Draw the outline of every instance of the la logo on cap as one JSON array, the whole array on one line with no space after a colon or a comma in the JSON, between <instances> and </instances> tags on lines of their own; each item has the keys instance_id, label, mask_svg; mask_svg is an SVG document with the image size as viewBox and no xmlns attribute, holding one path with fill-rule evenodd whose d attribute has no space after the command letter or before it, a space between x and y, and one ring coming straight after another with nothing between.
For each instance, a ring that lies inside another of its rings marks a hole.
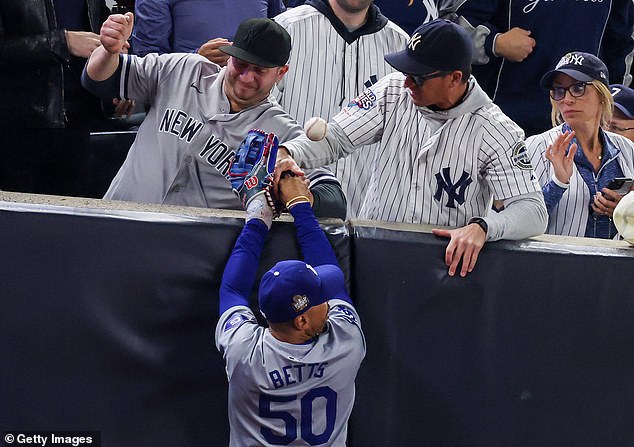
<instances>
[{"instance_id":1,"label":"la logo on cap","mask_svg":"<svg viewBox=\"0 0 634 447\"><path fill-rule=\"evenodd\" d=\"M416 46L420 43L422 39L419 33L414 33L416 34L413 34L408 43L408 47L413 51L417 50L416 49Z\"/></svg>"}]
</instances>

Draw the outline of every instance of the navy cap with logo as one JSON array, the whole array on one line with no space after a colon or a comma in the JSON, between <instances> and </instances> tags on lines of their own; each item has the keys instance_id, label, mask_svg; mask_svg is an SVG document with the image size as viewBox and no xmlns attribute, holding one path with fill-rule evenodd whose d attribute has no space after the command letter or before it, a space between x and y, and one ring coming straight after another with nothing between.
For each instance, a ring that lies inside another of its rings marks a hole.
<instances>
[{"instance_id":1,"label":"navy cap with logo","mask_svg":"<svg viewBox=\"0 0 634 447\"><path fill-rule=\"evenodd\" d=\"M626 86L619 84L614 84L609 86L612 96L614 100L614 106L623 113L626 117L630 119L634 119L634 90Z\"/></svg>"},{"instance_id":2,"label":"navy cap with logo","mask_svg":"<svg viewBox=\"0 0 634 447\"><path fill-rule=\"evenodd\" d=\"M438 71L447 72L457 70L470 71L471 62L473 53L473 42L468 32L462 27L446 19L437 19L426 23L417 28L410 38L405 49L401 51L384 55L385 60L398 71L407 74L424 76Z\"/></svg>"},{"instance_id":3,"label":"navy cap with logo","mask_svg":"<svg viewBox=\"0 0 634 447\"><path fill-rule=\"evenodd\" d=\"M590 53L580 52L570 52L563 56L559 61L554 69L546 73L541 79L540 86L545 89L551 89L555 76L559 73L567 74L577 81L590 82L593 80L598 80L605 84L607 88L609 83L608 70L605 64L596 56Z\"/></svg>"},{"instance_id":4,"label":"navy cap with logo","mask_svg":"<svg viewBox=\"0 0 634 447\"><path fill-rule=\"evenodd\" d=\"M222 46L218 49L225 53L252 64L268 68L283 66L288 62L290 56L291 44L291 38L287 31L280 25L271 19L265 18L254 18L243 21L239 26L234 38L233 45Z\"/></svg>"},{"instance_id":5,"label":"navy cap with logo","mask_svg":"<svg viewBox=\"0 0 634 447\"><path fill-rule=\"evenodd\" d=\"M296 317L302 314L312 307L323 303L335 297L334 294L343 287L344 281L343 273L338 266L327 264L315 267L298 260L288 260L279 262L264 274L260 283L258 300L260 309L267 321L275 323L292 321Z\"/></svg>"}]
</instances>

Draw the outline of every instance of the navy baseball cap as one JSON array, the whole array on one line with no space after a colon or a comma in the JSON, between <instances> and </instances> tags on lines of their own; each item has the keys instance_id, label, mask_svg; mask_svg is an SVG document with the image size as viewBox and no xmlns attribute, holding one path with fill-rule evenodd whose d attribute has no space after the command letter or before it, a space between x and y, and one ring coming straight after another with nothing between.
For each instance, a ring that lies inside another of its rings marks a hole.
<instances>
[{"instance_id":1,"label":"navy baseball cap","mask_svg":"<svg viewBox=\"0 0 634 447\"><path fill-rule=\"evenodd\" d=\"M255 18L245 20L240 23L234 38L233 45L228 45L219 47L220 51L252 64L268 68L283 66L288 62L290 56L291 44L291 38L288 32L280 25L271 19L265 18Z\"/></svg>"},{"instance_id":2,"label":"navy baseball cap","mask_svg":"<svg viewBox=\"0 0 634 447\"><path fill-rule=\"evenodd\" d=\"M619 84L614 84L609 86L612 96L614 100L614 106L623 113L626 117L630 119L634 119L634 90L626 86Z\"/></svg>"},{"instance_id":3,"label":"navy baseball cap","mask_svg":"<svg viewBox=\"0 0 634 447\"><path fill-rule=\"evenodd\" d=\"M457 70L470 71L471 62L474 49L472 38L464 28L446 19L437 19L419 26L411 36L404 50L383 56L388 63L401 73L424 76L439 71L450 71Z\"/></svg>"},{"instance_id":4,"label":"navy baseball cap","mask_svg":"<svg viewBox=\"0 0 634 447\"><path fill-rule=\"evenodd\" d=\"M343 273L338 266L328 264L315 267L298 260L287 260L279 262L263 275L259 288L259 306L262 313L269 322L275 323L292 321L296 317L302 314L312 307L323 303L333 298L334 293L343 287L344 281Z\"/></svg>"},{"instance_id":5,"label":"navy baseball cap","mask_svg":"<svg viewBox=\"0 0 634 447\"><path fill-rule=\"evenodd\" d=\"M548 72L541 78L540 86L545 89L550 89L557 73L563 73L568 75L578 81L589 82L596 79L609 86L608 70L605 64L596 56L590 53L580 52L570 52L563 56L556 65L555 69Z\"/></svg>"}]
</instances>

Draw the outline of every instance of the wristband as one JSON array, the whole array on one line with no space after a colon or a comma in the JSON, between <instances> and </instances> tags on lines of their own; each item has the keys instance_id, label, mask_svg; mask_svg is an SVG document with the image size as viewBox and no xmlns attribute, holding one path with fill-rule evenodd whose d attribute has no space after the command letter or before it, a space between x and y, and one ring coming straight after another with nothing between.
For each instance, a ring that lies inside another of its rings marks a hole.
<instances>
[{"instance_id":1,"label":"wristband","mask_svg":"<svg viewBox=\"0 0 634 447\"><path fill-rule=\"evenodd\" d=\"M484 230L485 234L486 235L488 231L488 225L484 219L480 217L473 217L475 218L471 218L468 222L468 224L472 224L474 223L478 225Z\"/></svg>"},{"instance_id":2,"label":"wristband","mask_svg":"<svg viewBox=\"0 0 634 447\"><path fill-rule=\"evenodd\" d=\"M306 203L306 202L310 203L309 197L302 195L295 197L286 202L285 207L286 209L290 209L293 206L300 203Z\"/></svg>"}]
</instances>

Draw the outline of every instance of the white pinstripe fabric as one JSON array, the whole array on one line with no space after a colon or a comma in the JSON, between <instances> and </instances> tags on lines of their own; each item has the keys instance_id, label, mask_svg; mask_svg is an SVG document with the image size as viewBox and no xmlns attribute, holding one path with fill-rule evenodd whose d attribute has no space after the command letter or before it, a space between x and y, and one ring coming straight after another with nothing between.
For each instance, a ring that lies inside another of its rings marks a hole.
<instances>
[{"instance_id":1,"label":"white pinstripe fabric","mask_svg":"<svg viewBox=\"0 0 634 447\"><path fill-rule=\"evenodd\" d=\"M360 214L361 218L401 222L434 224L458 227L466 225L471 217L486 216L490 209L493 198L504 199L541 190L530 167L522 169L513 162L513 148L523 148L523 131L493 104L472 76L469 82L469 92L462 104L447 111L436 112L415 106L403 84L405 77L397 72L385 77L365 92L364 96L375 99L367 110L358 106L348 107L333 118L350 141L344 141L342 150L379 141L379 148L374 154L373 169L366 200ZM453 202L454 208L448 206L450 197L446 190L441 189L439 201L433 197L438 191L438 175L455 184L464 172L472 181L464 190L464 203ZM310 152L318 147L291 143L287 144L296 157L310 166L310 159L333 157L328 154ZM447 167L449 176L442 175Z\"/></svg>"},{"instance_id":2,"label":"white pinstripe fabric","mask_svg":"<svg viewBox=\"0 0 634 447\"><path fill-rule=\"evenodd\" d=\"M349 44L339 35L326 16L312 6L304 5L286 11L275 18L291 35L292 43L289 71L279 85L276 95L281 106L302 125L311 117L318 116L328 120L352 99L365 89L364 83L374 76L378 79L394 70L383 59L384 54L402 50L408 41L408 35L391 21L378 32L361 36ZM370 176L372 156L378 145L374 145L329 166L340 180L348 201L348 218L356 217L359 213Z\"/></svg>"},{"instance_id":3,"label":"white pinstripe fabric","mask_svg":"<svg viewBox=\"0 0 634 447\"><path fill-rule=\"evenodd\" d=\"M551 234L584 237L589 215L590 191L573 163L573 174L570 180L570 187L564 192L560 201L549 214L549 221L546 233ZM546 148L551 144L561 132L561 125L541 134L530 137L526 140L527 148L539 182L542 186L549 182L553 175L552 165L545 157ZM631 178L634 174L634 143L624 137L610 132L605 133L621 152L613 162L618 162L625 176Z\"/></svg>"}]
</instances>

